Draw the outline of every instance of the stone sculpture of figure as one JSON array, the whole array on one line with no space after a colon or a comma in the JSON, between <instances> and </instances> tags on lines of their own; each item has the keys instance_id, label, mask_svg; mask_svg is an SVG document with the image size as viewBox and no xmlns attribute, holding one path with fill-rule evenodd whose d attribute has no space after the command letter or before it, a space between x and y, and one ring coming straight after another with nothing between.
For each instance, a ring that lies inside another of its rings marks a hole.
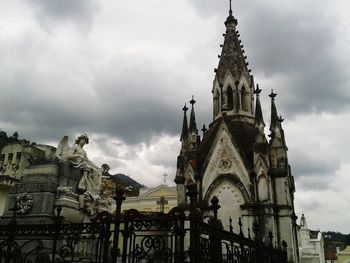
<instances>
[{"instance_id":1,"label":"stone sculpture of figure","mask_svg":"<svg viewBox=\"0 0 350 263\"><path fill-rule=\"evenodd\" d=\"M72 163L75 168L79 168L84 172L78 184L78 190L79 194L84 194L84 202L85 200L84 208L90 207L91 202L99 198L101 188L102 176L102 169L96 166L93 162L89 160L86 153L84 149L83 150L84 145L89 143L89 139L86 134L82 134L75 140L75 144L71 147L69 147L68 142L68 136L64 136L57 147L56 154L57 159L64 161L68 161Z\"/></svg>"}]
</instances>

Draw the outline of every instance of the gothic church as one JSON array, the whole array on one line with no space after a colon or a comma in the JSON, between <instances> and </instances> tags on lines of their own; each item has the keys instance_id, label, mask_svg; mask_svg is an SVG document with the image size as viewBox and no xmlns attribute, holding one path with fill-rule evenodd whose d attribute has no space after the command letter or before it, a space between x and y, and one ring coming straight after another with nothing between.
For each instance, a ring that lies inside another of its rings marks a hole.
<instances>
[{"instance_id":1,"label":"gothic church","mask_svg":"<svg viewBox=\"0 0 350 263\"><path fill-rule=\"evenodd\" d=\"M284 239L288 245L288 256L290 262L298 262L296 220L294 209L294 195L295 189L294 182L287 156L287 148L282 123L283 119L278 115L275 100L276 94L271 91L271 115L269 141L264 134L265 123L263 117L259 96L261 90L258 85L255 86L253 77L250 73L237 27L237 19L233 16L231 6L229 14L225 22L226 30L218 67L215 71L215 76L212 89L213 99L213 120L208 129L203 127L203 137L200 137L197 128L194 108L195 100L190 101L191 107L189 123L187 119L187 106L183 108L184 113L181 137L182 146L177 162L177 171L175 181L177 185L179 206L186 207L190 201L186 197L186 187L190 184L195 184L199 193L197 200L203 211L210 205L210 201L213 196L218 197L221 207L218 214L225 230L229 230L229 223L230 217L236 223L241 217L245 234L249 234L257 240L261 240L266 243L269 230L273 233L274 239L279 246ZM238 234L239 228L237 222L234 231Z\"/></svg>"}]
</instances>

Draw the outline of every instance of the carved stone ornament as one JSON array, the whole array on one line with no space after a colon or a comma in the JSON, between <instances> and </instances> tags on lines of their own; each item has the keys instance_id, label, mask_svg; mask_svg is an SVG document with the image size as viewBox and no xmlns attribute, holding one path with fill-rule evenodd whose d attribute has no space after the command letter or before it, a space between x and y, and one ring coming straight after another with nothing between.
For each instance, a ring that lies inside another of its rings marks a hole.
<instances>
[{"instance_id":1,"label":"carved stone ornament","mask_svg":"<svg viewBox=\"0 0 350 263\"><path fill-rule=\"evenodd\" d=\"M222 170L226 171L230 169L232 165L232 161L228 159L221 159L218 164L218 167Z\"/></svg>"},{"instance_id":2,"label":"carved stone ornament","mask_svg":"<svg viewBox=\"0 0 350 263\"><path fill-rule=\"evenodd\" d=\"M22 215L28 214L31 210L33 206L34 202L33 197L31 194L25 193L23 193L16 196L16 200L17 212L15 213Z\"/></svg>"}]
</instances>

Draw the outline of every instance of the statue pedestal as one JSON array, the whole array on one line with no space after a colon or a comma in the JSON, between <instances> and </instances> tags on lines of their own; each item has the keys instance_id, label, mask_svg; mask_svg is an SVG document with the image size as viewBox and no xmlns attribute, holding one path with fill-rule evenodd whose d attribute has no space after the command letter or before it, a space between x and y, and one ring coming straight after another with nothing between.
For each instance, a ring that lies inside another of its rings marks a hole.
<instances>
[{"instance_id":1,"label":"statue pedestal","mask_svg":"<svg viewBox=\"0 0 350 263\"><path fill-rule=\"evenodd\" d=\"M2 219L0 224L6 224L13 218L13 211L9 210L14 208L17 198L17 203L22 209L17 212L17 222L20 224L42 224L53 223L56 215L55 212L57 205L62 207L61 216L65 217L67 222L82 222L85 214L79 210L79 206L78 195L74 193L77 189L78 183L81 177L81 170L77 168L73 168L71 163L67 162L61 163L31 164L28 168L24 169L24 174L21 181L13 186L9 194ZM22 199L23 193L27 193L27 197Z\"/></svg>"},{"instance_id":2,"label":"statue pedestal","mask_svg":"<svg viewBox=\"0 0 350 263\"><path fill-rule=\"evenodd\" d=\"M85 215L79 208L80 207L79 202L79 196L76 194L71 192L65 193L61 192L60 194L59 192L59 196L55 201L55 207L59 207L59 205L62 209L60 215L64 217L64 222L71 223L82 223L84 219Z\"/></svg>"}]
</instances>

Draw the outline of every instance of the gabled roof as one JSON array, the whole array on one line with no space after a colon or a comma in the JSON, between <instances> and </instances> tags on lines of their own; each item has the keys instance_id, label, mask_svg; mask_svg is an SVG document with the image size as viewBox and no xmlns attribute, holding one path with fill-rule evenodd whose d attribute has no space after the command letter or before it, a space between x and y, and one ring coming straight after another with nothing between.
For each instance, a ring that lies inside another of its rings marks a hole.
<instances>
[{"instance_id":1,"label":"gabled roof","mask_svg":"<svg viewBox=\"0 0 350 263\"><path fill-rule=\"evenodd\" d=\"M144 189L140 195L139 194L139 198L144 197L156 197L165 196L163 197L170 196L176 196L177 194L176 186L170 187L166 185L160 185L154 188L148 188Z\"/></svg>"}]
</instances>

